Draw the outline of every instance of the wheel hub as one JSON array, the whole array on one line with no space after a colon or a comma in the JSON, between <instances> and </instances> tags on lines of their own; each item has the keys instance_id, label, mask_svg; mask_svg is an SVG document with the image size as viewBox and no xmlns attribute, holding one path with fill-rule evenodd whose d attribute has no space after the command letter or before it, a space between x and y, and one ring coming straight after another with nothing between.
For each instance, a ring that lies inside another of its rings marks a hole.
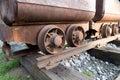
<instances>
[{"instance_id":1,"label":"wheel hub","mask_svg":"<svg viewBox=\"0 0 120 80\"><path fill-rule=\"evenodd\" d=\"M81 31L77 31L76 34L77 39L80 41L83 39L83 33Z\"/></svg>"},{"instance_id":2,"label":"wheel hub","mask_svg":"<svg viewBox=\"0 0 120 80\"><path fill-rule=\"evenodd\" d=\"M56 46L58 47L61 46L62 42L62 37L58 35L56 35L52 37L52 43Z\"/></svg>"},{"instance_id":3,"label":"wheel hub","mask_svg":"<svg viewBox=\"0 0 120 80\"><path fill-rule=\"evenodd\" d=\"M109 26L108 28L108 34L111 35L112 34L112 30Z\"/></svg>"}]
</instances>

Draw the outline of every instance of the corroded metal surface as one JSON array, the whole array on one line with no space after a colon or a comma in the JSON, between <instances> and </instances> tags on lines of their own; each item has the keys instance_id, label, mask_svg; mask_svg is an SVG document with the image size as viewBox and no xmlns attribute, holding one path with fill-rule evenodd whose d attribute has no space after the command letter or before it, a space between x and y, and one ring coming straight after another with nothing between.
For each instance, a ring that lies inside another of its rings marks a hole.
<instances>
[{"instance_id":1,"label":"corroded metal surface","mask_svg":"<svg viewBox=\"0 0 120 80\"><path fill-rule=\"evenodd\" d=\"M51 53L52 54L56 54L61 51L62 51L63 47L64 49L65 40L65 36L63 31L58 27L54 25L50 25L46 26L42 29L38 35L38 45L41 51L45 53L46 54ZM57 37L57 41L56 39Z\"/></svg>"},{"instance_id":2,"label":"corroded metal surface","mask_svg":"<svg viewBox=\"0 0 120 80\"><path fill-rule=\"evenodd\" d=\"M119 0L96 0L96 13L94 18L92 19L95 21L120 21L120 11L119 6L120 8L120 4Z\"/></svg>"},{"instance_id":3,"label":"corroded metal surface","mask_svg":"<svg viewBox=\"0 0 120 80\"><path fill-rule=\"evenodd\" d=\"M112 32L112 29L110 24L103 24L101 28L101 34L103 38L105 38L109 36L111 36Z\"/></svg>"},{"instance_id":4,"label":"corroded metal surface","mask_svg":"<svg viewBox=\"0 0 120 80\"><path fill-rule=\"evenodd\" d=\"M25 3L38 4L47 5L59 7L69 8L74 9L78 9L91 11L95 11L95 7L92 6L95 6L95 0L68 0L70 1L66 0L62 1L64 0L55 1L57 0L17 0L18 2ZM81 5L80 6L80 4L81 4ZM85 6L86 5L88 6Z\"/></svg>"},{"instance_id":5,"label":"corroded metal surface","mask_svg":"<svg viewBox=\"0 0 120 80\"><path fill-rule=\"evenodd\" d=\"M113 24L111 25L112 29L112 36L113 36L119 33L119 29L118 24Z\"/></svg>"},{"instance_id":6,"label":"corroded metal surface","mask_svg":"<svg viewBox=\"0 0 120 80\"><path fill-rule=\"evenodd\" d=\"M93 21L96 21L94 22L101 20L103 18L105 11L105 1L103 0L96 0L96 10L95 17L94 15Z\"/></svg>"},{"instance_id":7,"label":"corroded metal surface","mask_svg":"<svg viewBox=\"0 0 120 80\"><path fill-rule=\"evenodd\" d=\"M10 41L21 42L36 45L38 45L42 48L43 52L47 53L45 50L48 46L46 46L44 44L50 42L52 44L49 48L49 52L54 48L53 46L54 45L56 47L60 47L63 42L63 40L59 34L60 33L62 33L60 31L56 32L53 30L52 29L49 33L49 29L51 29L51 26L46 30L42 31L46 25L54 25L59 27L63 30L63 34L66 30L71 24L78 24L78 27L79 25L82 29L75 31L76 27L72 27L75 29L70 29L70 30L68 34L73 32L73 34L69 35L66 36L69 37L70 36L71 40L70 42L68 37L68 39L67 41L71 43L75 46L78 46L83 40L85 36L85 33L83 32L86 32L90 26L86 23L85 22L91 21L92 17L94 21L102 20L103 21L119 21L120 19L120 11L118 7L120 6L119 2L116 0L110 0L108 4L107 0L69 0L71 1L66 0L62 1L62 0L57 1L55 0L1 0L0 7L1 20L0 25L1 30L0 31L0 36L1 40L5 42L5 41L10 42ZM103 37L106 37L111 36L112 33L117 33L117 29L115 28L111 30L110 24L107 25L102 27L102 31L101 32ZM51 34L51 32L53 33L54 31L54 35L50 36L50 41L46 41L41 39L42 38L48 39L49 38L45 36L47 35L47 36ZM100 31L100 28L102 24L101 22L100 25L94 27L96 31ZM38 37L39 33L43 34L42 35L42 37ZM113 5L115 7L112 7L109 5ZM107 7L110 6L110 9ZM95 12L95 8L96 10L96 15ZM41 46L42 43L44 43L43 45ZM82 25L84 25L85 26L80 26ZM78 23L82 24L80 25ZM90 35L92 33L91 31ZM114 32L111 31L113 30ZM11 29L10 27L11 25ZM44 45L44 49L43 48Z\"/></svg>"},{"instance_id":8,"label":"corroded metal surface","mask_svg":"<svg viewBox=\"0 0 120 80\"><path fill-rule=\"evenodd\" d=\"M80 0L72 1L65 0L65 1L45 0L46 1L40 0L36 1L32 0L28 1L29 0L2 0L0 5L1 9L1 15L2 19L6 24L11 25L13 24L11 23L19 23L36 22L72 22L70 21L74 22L84 20L84 21L88 21L92 19L94 15L95 11L95 0L82 0L84 1Z\"/></svg>"},{"instance_id":9,"label":"corroded metal surface","mask_svg":"<svg viewBox=\"0 0 120 80\"><path fill-rule=\"evenodd\" d=\"M81 46L76 48L72 48L62 52L60 52L61 54L54 55L49 57L47 56L46 60L45 58L42 60L36 59L38 60L38 64L36 65L40 68L43 68L47 66L51 65L55 63L65 59L66 58L70 57L79 53L90 49L98 46L99 45L103 45L109 42L117 39L120 38L120 34L115 36L114 36L102 39L90 42L86 44L81 45Z\"/></svg>"},{"instance_id":10,"label":"corroded metal surface","mask_svg":"<svg viewBox=\"0 0 120 80\"><path fill-rule=\"evenodd\" d=\"M2 47L2 50L4 54L7 61L11 61L12 59L10 55L11 53L11 46L6 42L5 41Z\"/></svg>"},{"instance_id":11,"label":"corroded metal surface","mask_svg":"<svg viewBox=\"0 0 120 80\"><path fill-rule=\"evenodd\" d=\"M0 22L0 38L3 42L7 41L8 42L14 41L15 42L21 42L29 44L37 45L38 34L41 30L43 27L48 26L46 25L42 25L44 24L36 25L38 24L34 25L30 25L32 24L26 25L20 25L16 26L16 25L11 27L7 26L1 19ZM75 25L80 26L85 30L83 31L87 31L88 29L88 23L84 22L86 23L82 22L84 23L75 24ZM65 32L67 27L72 24L54 24L57 26L61 28L63 28L61 29Z\"/></svg>"},{"instance_id":12,"label":"corroded metal surface","mask_svg":"<svg viewBox=\"0 0 120 80\"><path fill-rule=\"evenodd\" d=\"M84 30L81 26L71 25L70 25L66 31L66 39L69 46L75 47L76 45L76 47L81 45L81 44L85 38L85 34Z\"/></svg>"}]
</instances>

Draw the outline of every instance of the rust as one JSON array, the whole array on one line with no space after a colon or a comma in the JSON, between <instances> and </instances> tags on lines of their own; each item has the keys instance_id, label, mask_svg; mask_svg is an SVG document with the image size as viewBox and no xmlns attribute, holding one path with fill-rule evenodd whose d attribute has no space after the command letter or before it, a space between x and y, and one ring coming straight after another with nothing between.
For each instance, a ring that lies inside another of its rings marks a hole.
<instances>
[{"instance_id":1,"label":"rust","mask_svg":"<svg viewBox=\"0 0 120 80\"><path fill-rule=\"evenodd\" d=\"M83 41L85 38L85 34L84 29L80 26L74 25L70 25L66 31L66 39L68 44L73 47L74 45L74 47L79 46L80 46L80 45Z\"/></svg>"},{"instance_id":2,"label":"rust","mask_svg":"<svg viewBox=\"0 0 120 80\"><path fill-rule=\"evenodd\" d=\"M55 44L54 45L58 47L61 46L62 42L62 37L58 35L55 35L53 38L53 42L51 42Z\"/></svg>"},{"instance_id":3,"label":"rust","mask_svg":"<svg viewBox=\"0 0 120 80\"><path fill-rule=\"evenodd\" d=\"M11 51L11 46L6 42L4 42L2 48L2 50L4 54L7 61L9 61L13 60L11 56L10 57Z\"/></svg>"},{"instance_id":4,"label":"rust","mask_svg":"<svg viewBox=\"0 0 120 80\"><path fill-rule=\"evenodd\" d=\"M37 42L38 34L43 27L47 26L48 25L40 24L36 24L32 25L34 24L22 25L17 25L10 27L5 24L1 19L0 21L0 36L1 34L0 38L3 42L7 41L8 42L14 41L15 42L21 42L34 45L37 45ZM85 31L89 30L88 29L88 22L83 22L81 23L76 23L75 25L79 26L83 26L82 27L84 30ZM60 27L65 32L68 26L72 24L55 24L55 25ZM9 37L10 36L12 37Z\"/></svg>"},{"instance_id":5,"label":"rust","mask_svg":"<svg viewBox=\"0 0 120 80\"><path fill-rule=\"evenodd\" d=\"M20 0L8 0L10 1L5 0L1 0L1 6L0 4L1 9L1 13L2 19L6 24L10 25L14 23L19 23L19 24L23 23L36 22L69 22L88 21L92 19L95 13L95 0L89 0L79 1L79 0L70 2L66 0L61 3L60 2L62 1L57 1L53 0L55 1L47 0L45 1L41 0L35 1L30 0L32 1ZM93 1L90 3L94 5L87 5L89 1ZM76 4L80 3L78 4L83 3L85 4L78 5L74 5ZM47 1L47 3L45 2ZM58 4L59 3L61 4Z\"/></svg>"},{"instance_id":6,"label":"rust","mask_svg":"<svg viewBox=\"0 0 120 80\"><path fill-rule=\"evenodd\" d=\"M109 21L110 22L115 21L113 22L117 21L115 22L120 21L120 11L119 6L120 8L120 4L119 0L108 0L110 1L106 0L96 0L96 13L94 19L93 17L93 21L103 21L101 22Z\"/></svg>"},{"instance_id":7,"label":"rust","mask_svg":"<svg viewBox=\"0 0 120 80\"><path fill-rule=\"evenodd\" d=\"M79 54L81 52L88 50L92 48L94 48L98 45L103 45L109 42L117 39L120 38L120 35L115 35L117 36L113 36L111 37L105 38L98 40L87 43L80 46L81 47L73 48L69 49L62 52L60 53L62 54L53 55L49 57L45 58L47 59L43 58L45 59L39 61L39 59L37 65L40 69L46 67L44 66L48 66L58 62L65 59L77 54Z\"/></svg>"},{"instance_id":8,"label":"rust","mask_svg":"<svg viewBox=\"0 0 120 80\"><path fill-rule=\"evenodd\" d=\"M62 58L62 56L61 55L57 56L58 53L62 51L65 43L65 36L67 41L67 42L70 46L74 47L78 47L82 50L90 49L91 48L102 44L96 42L95 44L91 43L93 45L84 45L84 47L79 47L83 41L85 37L85 33L87 33L89 38L92 38L93 34L95 37L93 38L97 38L96 37L96 33L102 32L97 36L101 37L100 34L102 35L103 38L118 34L118 28L114 25L110 25L115 23L120 20L120 10L116 7L120 7L120 4L118 4L118 0L112 0L108 1L111 3L107 4L107 0L78 0L72 1L64 0L55 1L57 0L1 0L0 3L0 18L1 16L0 25L0 39L4 42L12 42L10 41L18 42L22 42L27 44L38 45L41 51L42 51L47 54L47 53L56 54L56 60L55 62L60 60L70 55L64 54L67 55ZM88 23L90 21L92 21L92 18L94 22L99 21L101 21L101 23L95 23L95 25L94 26L92 22L89 26ZM54 60L53 60L46 62L53 63L54 63ZM32 46L30 46L30 48L37 48ZM116 36L115 35L112 39L114 38L114 40ZM111 23L110 24L111 21L115 21ZM62 52L64 53L62 54L66 53L68 52ZM66 31L66 35L64 34ZM108 23L105 22L108 21ZM110 6L112 5L113 7ZM104 25L101 24L106 24ZM60 58L58 57L61 56ZM90 37L89 36L90 33Z\"/></svg>"},{"instance_id":9,"label":"rust","mask_svg":"<svg viewBox=\"0 0 120 80\"><path fill-rule=\"evenodd\" d=\"M103 38L107 37L112 35L112 29L110 24L103 24L101 28L101 34Z\"/></svg>"},{"instance_id":10,"label":"rust","mask_svg":"<svg viewBox=\"0 0 120 80\"><path fill-rule=\"evenodd\" d=\"M119 33L119 29L118 24L113 24L111 25L112 27L112 36L113 36Z\"/></svg>"},{"instance_id":11,"label":"rust","mask_svg":"<svg viewBox=\"0 0 120 80\"><path fill-rule=\"evenodd\" d=\"M94 22L99 21L103 18L105 11L105 0L96 0L96 11L95 15L93 19Z\"/></svg>"},{"instance_id":12,"label":"rust","mask_svg":"<svg viewBox=\"0 0 120 80\"><path fill-rule=\"evenodd\" d=\"M65 36L63 31L58 27L54 25L47 25L49 26L45 26L40 32L38 36L38 45L41 51L42 51L47 54L47 53L56 54L63 48L64 48L65 40ZM62 42L57 42L55 41L56 37L56 36L60 36L59 37L61 41Z\"/></svg>"}]
</instances>

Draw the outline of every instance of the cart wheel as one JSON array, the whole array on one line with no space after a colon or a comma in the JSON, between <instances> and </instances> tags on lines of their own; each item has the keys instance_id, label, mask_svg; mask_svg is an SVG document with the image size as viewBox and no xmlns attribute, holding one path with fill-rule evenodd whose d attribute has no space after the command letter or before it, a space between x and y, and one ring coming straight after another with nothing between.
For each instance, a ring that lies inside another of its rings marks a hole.
<instances>
[{"instance_id":1,"label":"cart wheel","mask_svg":"<svg viewBox=\"0 0 120 80\"><path fill-rule=\"evenodd\" d=\"M112 29L110 25L106 24L102 26L101 29L101 34L103 38L105 38L112 35Z\"/></svg>"},{"instance_id":2,"label":"cart wheel","mask_svg":"<svg viewBox=\"0 0 120 80\"><path fill-rule=\"evenodd\" d=\"M47 25L49 26L45 26L39 33L38 38L38 45L41 51L48 54L48 53L53 54L57 54L64 48L65 40L64 32L58 27L54 25Z\"/></svg>"},{"instance_id":3,"label":"cart wheel","mask_svg":"<svg viewBox=\"0 0 120 80\"><path fill-rule=\"evenodd\" d=\"M112 36L113 36L119 33L119 28L117 24L112 24Z\"/></svg>"},{"instance_id":4,"label":"cart wheel","mask_svg":"<svg viewBox=\"0 0 120 80\"><path fill-rule=\"evenodd\" d=\"M84 29L80 26L72 25L69 27L68 28L66 32L66 38L68 45L73 46L71 47L76 47L80 46L81 42L82 43L85 38L85 34Z\"/></svg>"}]
</instances>

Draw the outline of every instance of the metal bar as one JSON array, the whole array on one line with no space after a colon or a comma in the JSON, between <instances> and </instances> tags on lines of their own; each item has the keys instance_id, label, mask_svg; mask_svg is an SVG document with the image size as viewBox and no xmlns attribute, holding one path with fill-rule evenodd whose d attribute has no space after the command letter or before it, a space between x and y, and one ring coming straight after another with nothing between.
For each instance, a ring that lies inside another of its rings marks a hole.
<instances>
[{"instance_id":1,"label":"metal bar","mask_svg":"<svg viewBox=\"0 0 120 80\"><path fill-rule=\"evenodd\" d=\"M118 39L119 37L120 39L120 33L119 35L113 36L107 38L101 39L87 43L88 44L84 44L79 47L75 48L72 48L68 50L66 50L60 53L61 54L54 55L48 58L38 61L37 66L40 68L45 68L43 67L48 66L52 64L60 61L66 59L64 58L68 58L72 56L82 52L90 49L93 48L97 47L98 45L102 45L114 40Z\"/></svg>"}]
</instances>

